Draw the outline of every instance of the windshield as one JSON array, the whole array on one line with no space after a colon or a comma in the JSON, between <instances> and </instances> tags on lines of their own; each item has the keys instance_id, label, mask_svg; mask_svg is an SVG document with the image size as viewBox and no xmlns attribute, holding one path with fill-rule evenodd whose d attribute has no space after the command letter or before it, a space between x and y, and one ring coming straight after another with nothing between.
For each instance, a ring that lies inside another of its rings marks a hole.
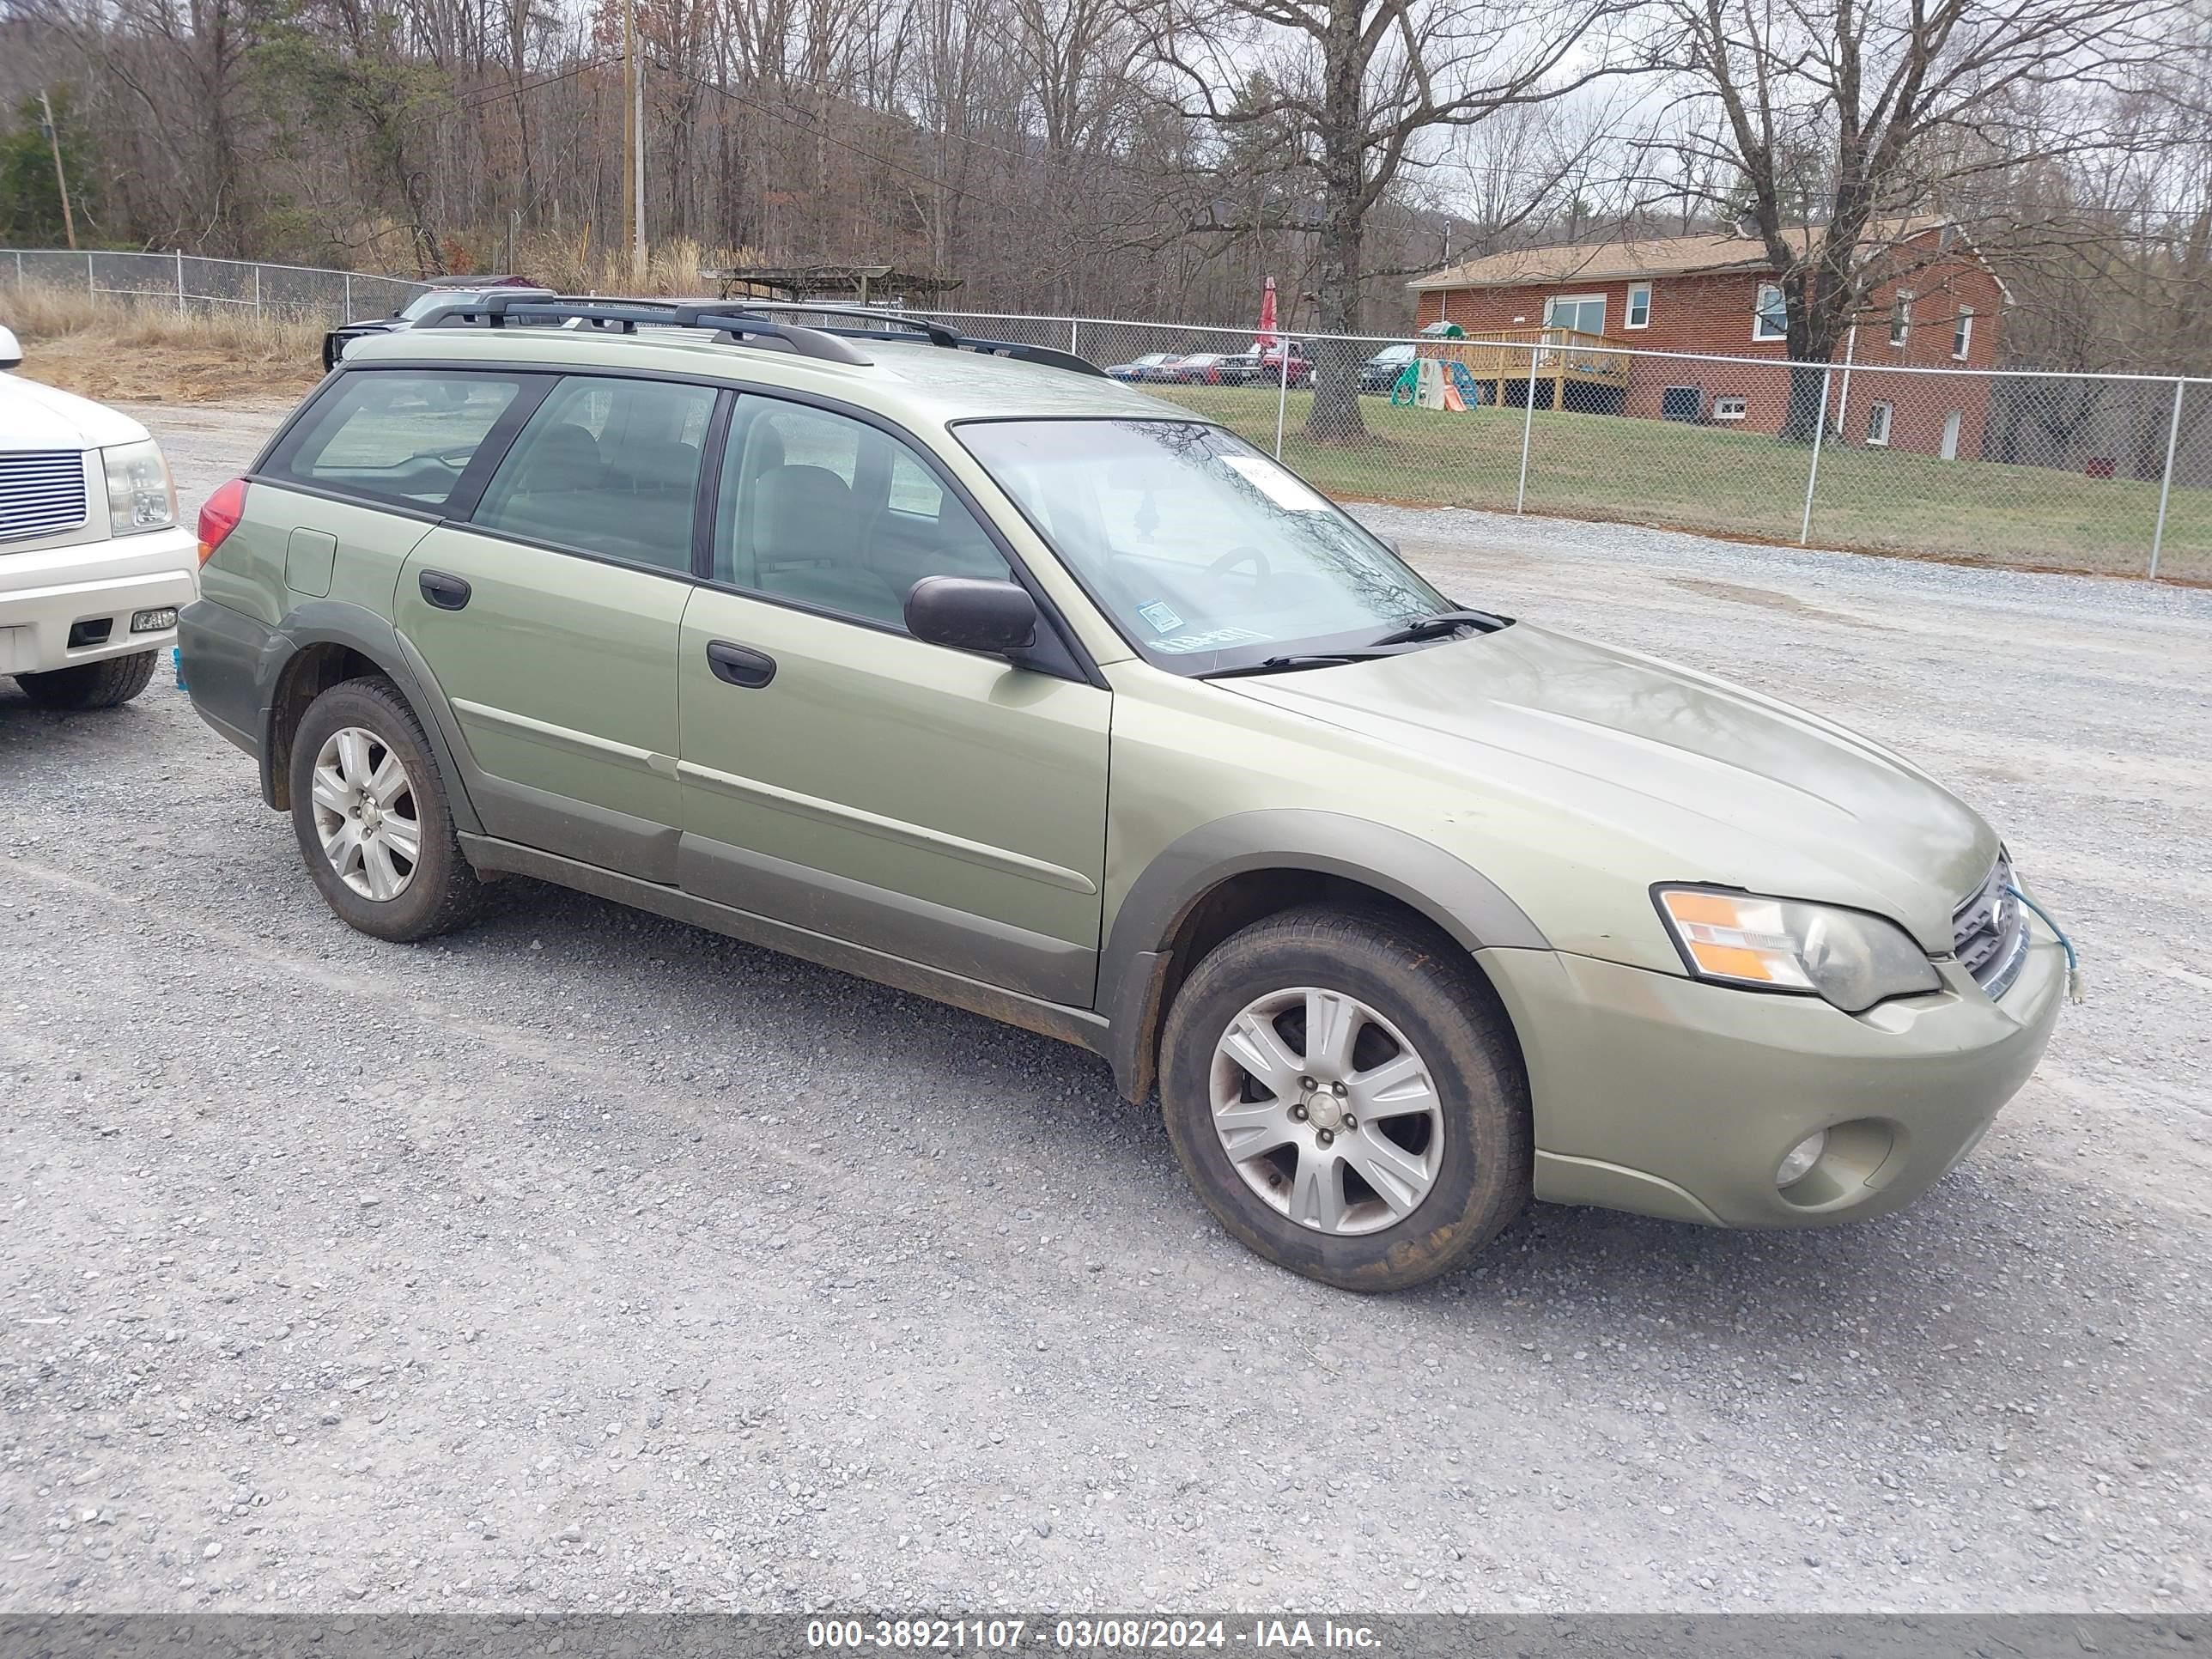
<instances>
[{"instance_id":1,"label":"windshield","mask_svg":"<svg viewBox=\"0 0 2212 1659\"><path fill-rule=\"evenodd\" d=\"M435 309L457 304L464 304L481 300L483 296L482 290L439 289L428 291L410 301L397 315L410 320L418 320Z\"/></svg>"},{"instance_id":2,"label":"windshield","mask_svg":"<svg viewBox=\"0 0 2212 1659\"><path fill-rule=\"evenodd\" d=\"M1372 535L1273 459L1218 427L1174 419L972 422L957 428L961 441L1010 495L1140 653L1158 665L1191 675L1257 664L1273 656L1364 647L1389 629L1450 608L1447 601Z\"/></svg>"}]
</instances>

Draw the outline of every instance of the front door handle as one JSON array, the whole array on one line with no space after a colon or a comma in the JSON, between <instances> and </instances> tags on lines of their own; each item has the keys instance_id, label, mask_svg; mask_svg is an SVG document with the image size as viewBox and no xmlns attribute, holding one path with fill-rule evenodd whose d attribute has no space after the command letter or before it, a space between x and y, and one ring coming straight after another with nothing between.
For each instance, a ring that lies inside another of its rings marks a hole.
<instances>
[{"instance_id":1,"label":"front door handle","mask_svg":"<svg viewBox=\"0 0 2212 1659\"><path fill-rule=\"evenodd\" d=\"M740 688L757 689L768 685L775 677L777 665L772 656L748 647L718 640L708 641L705 653L713 673L723 681Z\"/></svg>"},{"instance_id":2,"label":"front door handle","mask_svg":"<svg viewBox=\"0 0 2212 1659\"><path fill-rule=\"evenodd\" d=\"M470 582L437 571L425 570L420 575L419 586L425 599L434 607L450 611L460 611L468 604L472 591Z\"/></svg>"}]
</instances>

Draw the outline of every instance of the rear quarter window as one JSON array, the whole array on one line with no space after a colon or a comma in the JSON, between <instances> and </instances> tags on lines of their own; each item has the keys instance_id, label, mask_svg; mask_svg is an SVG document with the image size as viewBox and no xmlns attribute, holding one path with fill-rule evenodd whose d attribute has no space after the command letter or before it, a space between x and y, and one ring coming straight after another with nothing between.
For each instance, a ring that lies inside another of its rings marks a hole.
<instances>
[{"instance_id":1,"label":"rear quarter window","mask_svg":"<svg viewBox=\"0 0 2212 1659\"><path fill-rule=\"evenodd\" d=\"M523 379L491 374L392 370L350 372L342 375L281 444L263 471L272 477L398 505L438 511L447 507L482 445L524 390Z\"/></svg>"}]
</instances>

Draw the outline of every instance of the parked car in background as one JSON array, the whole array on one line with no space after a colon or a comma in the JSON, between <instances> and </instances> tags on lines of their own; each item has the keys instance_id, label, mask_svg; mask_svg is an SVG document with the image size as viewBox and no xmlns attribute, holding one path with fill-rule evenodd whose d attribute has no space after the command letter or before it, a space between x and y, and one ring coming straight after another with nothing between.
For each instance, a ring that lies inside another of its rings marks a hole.
<instances>
[{"instance_id":1,"label":"parked car in background","mask_svg":"<svg viewBox=\"0 0 2212 1659\"><path fill-rule=\"evenodd\" d=\"M1176 353L1159 352L1145 355L1126 363L1110 366L1104 372L1110 377L1127 383L1145 383L1163 380L1166 378L1164 371L1176 359Z\"/></svg>"},{"instance_id":2,"label":"parked car in background","mask_svg":"<svg viewBox=\"0 0 2212 1659\"><path fill-rule=\"evenodd\" d=\"M1359 390L1367 392L1388 392L1406 368L1416 360L1417 349L1411 342L1389 345L1361 363L1358 373Z\"/></svg>"},{"instance_id":3,"label":"parked car in background","mask_svg":"<svg viewBox=\"0 0 2212 1659\"><path fill-rule=\"evenodd\" d=\"M175 490L165 457L143 424L98 403L0 372L0 673L11 675L33 703L56 709L99 709L128 702L147 686L161 653L175 640L179 610L198 596L195 538L178 521ZM0 371L15 368L23 356L14 333L0 326Z\"/></svg>"},{"instance_id":4,"label":"parked car in background","mask_svg":"<svg viewBox=\"0 0 2212 1659\"><path fill-rule=\"evenodd\" d=\"M551 291L520 276L501 275L432 278L424 285L425 290L388 317L348 322L325 333L322 358L325 371L332 368L356 340L410 329L427 316L458 304L480 300L487 294L501 289L522 289L550 295Z\"/></svg>"},{"instance_id":5,"label":"parked car in background","mask_svg":"<svg viewBox=\"0 0 2212 1659\"><path fill-rule=\"evenodd\" d=\"M1256 379L1264 384L1279 384L1287 375L1287 384L1294 389L1311 386L1314 372L1313 362L1296 344L1278 344L1259 353L1259 371ZM1283 361L1287 356L1287 371Z\"/></svg>"},{"instance_id":6,"label":"parked car in background","mask_svg":"<svg viewBox=\"0 0 2212 1659\"><path fill-rule=\"evenodd\" d=\"M1360 1291L1401 1289L1449 1270L1540 1197L1723 1226L1811 1227L1899 1210L1969 1154L2040 1057L2065 994L2065 953L1993 825L1900 756L1764 692L1456 602L1295 474L1221 425L1046 348L793 324L786 311L568 299L537 306L587 327L491 330L444 319L352 352L203 517L204 598L185 612L183 656L195 708L253 759L262 799L289 815L307 877L340 920L375 939L422 940L463 924L498 877L541 878L889 982L1101 1054L1133 1103L1159 1094L1169 1142L1228 1232L1284 1267ZM807 1134L833 1135L854 1103L826 1091L794 1104ZM206 838L215 803L153 803ZM1071 1147L1091 1132L1080 1112L1051 1123Z\"/></svg>"},{"instance_id":7,"label":"parked car in background","mask_svg":"<svg viewBox=\"0 0 2212 1659\"><path fill-rule=\"evenodd\" d=\"M1231 386L1250 385L1258 380L1260 373L1259 354L1255 349L1224 355L1217 368L1218 384Z\"/></svg>"},{"instance_id":8,"label":"parked car in background","mask_svg":"<svg viewBox=\"0 0 2212 1659\"><path fill-rule=\"evenodd\" d=\"M1282 347L1272 346L1263 350L1256 347L1225 356L1219 366L1219 383L1225 385L1271 386L1279 385L1285 372ZM1294 347L1289 349L1287 371L1289 386L1300 387L1310 385L1313 374L1313 363Z\"/></svg>"},{"instance_id":9,"label":"parked car in background","mask_svg":"<svg viewBox=\"0 0 2212 1659\"><path fill-rule=\"evenodd\" d=\"M1168 384L1233 384L1237 370L1232 365L1234 354L1215 353L1199 353L1176 358L1164 367L1158 378Z\"/></svg>"}]
</instances>

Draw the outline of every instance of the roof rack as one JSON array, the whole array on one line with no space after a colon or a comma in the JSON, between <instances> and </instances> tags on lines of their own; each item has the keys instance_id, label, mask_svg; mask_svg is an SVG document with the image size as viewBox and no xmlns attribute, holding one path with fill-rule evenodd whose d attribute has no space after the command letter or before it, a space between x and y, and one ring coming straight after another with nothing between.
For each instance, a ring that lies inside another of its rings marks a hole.
<instances>
[{"instance_id":1,"label":"roof rack","mask_svg":"<svg viewBox=\"0 0 2212 1659\"><path fill-rule=\"evenodd\" d=\"M597 329L633 335L640 325L703 330L740 342L750 337L776 340L797 355L851 365L866 366L873 361L834 332L769 320L746 308L726 303L542 295L513 289L434 311L416 324L420 327L486 325L494 328L574 321Z\"/></svg>"},{"instance_id":2,"label":"roof rack","mask_svg":"<svg viewBox=\"0 0 2212 1659\"><path fill-rule=\"evenodd\" d=\"M1050 347L969 337L933 319L872 307L801 301L745 301L745 309L759 312L770 311L867 319L873 326L866 329L827 328L817 331L836 337L896 341L909 338L884 326L886 323L921 332L933 346L996 356L1107 379L1104 369L1073 353Z\"/></svg>"}]
</instances>

